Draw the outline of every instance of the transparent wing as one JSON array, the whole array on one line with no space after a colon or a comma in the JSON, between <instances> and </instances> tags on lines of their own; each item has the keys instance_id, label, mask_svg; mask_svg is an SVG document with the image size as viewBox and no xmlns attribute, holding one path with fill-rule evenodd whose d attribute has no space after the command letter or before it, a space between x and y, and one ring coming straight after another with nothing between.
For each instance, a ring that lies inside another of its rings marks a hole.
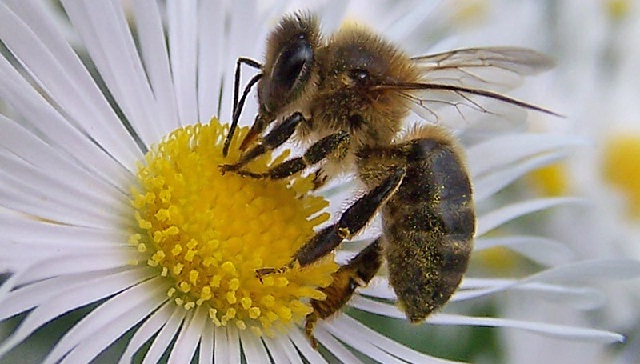
<instances>
[{"instance_id":1,"label":"transparent wing","mask_svg":"<svg viewBox=\"0 0 640 364\"><path fill-rule=\"evenodd\" d=\"M406 98L413 112L429 122L445 124L453 128L464 128L471 122L497 118L513 121L520 121L525 118L527 109L554 115L558 115L551 111L508 96L501 93L521 84L525 76L533 75L553 67L553 61L546 56L532 50L514 47L493 47L461 49L443 53L411 58L422 73L417 83L391 83L379 87L396 89Z\"/></svg>"},{"instance_id":2,"label":"transparent wing","mask_svg":"<svg viewBox=\"0 0 640 364\"><path fill-rule=\"evenodd\" d=\"M485 48L472 48L455 50L442 53L411 58L420 71L422 76L421 82L463 86L498 91L504 91L520 85L524 76L530 76L552 68L554 64L553 60L546 56L533 50L516 47L489 47Z\"/></svg>"}]
</instances>

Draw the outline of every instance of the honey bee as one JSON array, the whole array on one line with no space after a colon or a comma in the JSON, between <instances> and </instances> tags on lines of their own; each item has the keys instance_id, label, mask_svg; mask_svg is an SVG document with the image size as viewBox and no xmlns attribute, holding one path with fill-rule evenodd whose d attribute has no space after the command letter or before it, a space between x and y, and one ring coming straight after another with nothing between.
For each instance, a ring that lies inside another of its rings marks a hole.
<instances>
[{"instance_id":1,"label":"honey bee","mask_svg":"<svg viewBox=\"0 0 640 364\"><path fill-rule=\"evenodd\" d=\"M437 123L439 110L444 106L456 111L457 116L466 119L468 112L493 113L483 101L492 101L518 108L554 114L550 111L507 96L491 89L493 80L482 76L484 70L519 78L552 67L552 61L535 51L512 47L463 49L437 54L410 58L395 45L366 29L352 26L344 27L327 39L321 37L317 18L307 13L297 13L283 18L268 37L265 64L243 58L238 60L233 121L227 141L231 138L250 88L257 83L259 110L251 129L241 144L242 155L235 163L219 166L223 172L232 172L253 178L281 179L315 166L316 187L342 172L353 171L366 188L365 193L343 212L336 222L319 231L295 253L289 264L283 267L266 267L255 272L259 277L284 271L297 264L303 267L311 264L360 232L377 212L381 213L383 225L382 235L334 273L334 282L322 290L327 296L325 301L311 300L313 312L307 316L306 334L314 346L313 330L317 321L331 316L347 303L357 288L368 284L386 259L389 281L409 321L418 323L443 306L454 293L466 271L473 244L476 223L472 187L462 150L455 138ZM310 144L302 156L290 158L261 174L245 169L246 164L257 156L278 147L293 137ZM260 70L238 99L239 68L243 62ZM410 110L431 121L408 132L402 129Z\"/></svg>"}]
</instances>

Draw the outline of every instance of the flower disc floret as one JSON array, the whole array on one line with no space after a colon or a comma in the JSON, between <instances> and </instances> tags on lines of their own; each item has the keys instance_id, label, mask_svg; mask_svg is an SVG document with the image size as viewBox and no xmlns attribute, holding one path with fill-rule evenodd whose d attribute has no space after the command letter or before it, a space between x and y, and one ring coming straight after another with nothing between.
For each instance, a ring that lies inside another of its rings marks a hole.
<instances>
[{"instance_id":1,"label":"flower disc floret","mask_svg":"<svg viewBox=\"0 0 640 364\"><path fill-rule=\"evenodd\" d=\"M273 332L274 327L288 327L312 311L308 299L322 299L323 295L318 289L331 283L331 273L337 269L332 254L307 267L296 266L287 271L258 278L255 270L266 267L282 267L288 263L295 252L313 235L314 227L328 219L328 214L322 211L328 204L326 200L310 193L313 184L310 178L294 177L282 180L255 179L231 173L221 174L218 167L223 164L232 163L239 158L238 143L248 130L242 129L236 135L227 158L222 157L221 147L228 130L213 119L209 124L197 124L174 131L161 143L150 150L138 170L138 186L132 189L133 216L138 228L129 238L143 257L138 263L157 267L159 274L171 281L171 287L167 292L168 298L188 310L205 304L214 325L222 326L231 324L241 329L250 329L260 335ZM260 173L284 158L286 154L272 161L269 155L262 156L246 167Z\"/></svg>"}]
</instances>

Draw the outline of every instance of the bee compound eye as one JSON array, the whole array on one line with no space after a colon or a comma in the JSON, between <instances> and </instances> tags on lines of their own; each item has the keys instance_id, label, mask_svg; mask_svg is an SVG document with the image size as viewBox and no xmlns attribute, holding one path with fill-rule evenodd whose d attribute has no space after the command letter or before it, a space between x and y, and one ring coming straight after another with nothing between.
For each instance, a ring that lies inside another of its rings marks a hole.
<instances>
[{"instance_id":1,"label":"bee compound eye","mask_svg":"<svg viewBox=\"0 0 640 364\"><path fill-rule=\"evenodd\" d=\"M272 82L276 83L281 91L287 92L294 91L295 86L303 84L308 80L310 71L310 66L313 61L314 52L310 43L305 38L299 38L285 47L278 58L273 70Z\"/></svg>"}]
</instances>

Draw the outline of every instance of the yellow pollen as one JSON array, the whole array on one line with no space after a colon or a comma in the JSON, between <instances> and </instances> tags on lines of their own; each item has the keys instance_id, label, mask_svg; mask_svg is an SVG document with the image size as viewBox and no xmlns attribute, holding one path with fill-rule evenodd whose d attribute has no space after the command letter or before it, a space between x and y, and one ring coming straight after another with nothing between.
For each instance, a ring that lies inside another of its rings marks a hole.
<instances>
[{"instance_id":1,"label":"yellow pollen","mask_svg":"<svg viewBox=\"0 0 640 364\"><path fill-rule=\"evenodd\" d=\"M604 153L602 157L602 171L604 180L624 194L631 217L636 218L640 218L640 134L627 133L614 136L610 138L605 145Z\"/></svg>"},{"instance_id":2,"label":"yellow pollen","mask_svg":"<svg viewBox=\"0 0 640 364\"><path fill-rule=\"evenodd\" d=\"M322 296L319 289L331 284L331 274L337 270L332 254L307 267L301 268L297 265L283 272L256 278L256 270L267 267L278 268L287 265L297 249L313 236L314 227L328 219L328 213L321 211L328 205L327 201L311 193L313 179L295 176L279 181L242 177L233 173L221 174L217 166L237 161L240 155L239 142L247 132L247 127L236 133L227 158L222 157L221 147L228 130L213 119L208 125L198 124L174 131L159 145L152 148L138 167L138 184L131 191L132 219L138 228L130 235L129 242L141 254L137 263L157 268L158 274L171 282L166 296L186 311L203 304L215 326L233 325L241 330L249 330L258 335L272 335L275 329L286 329L312 311L308 300ZM285 157L280 156L271 162L271 156L265 154L245 167L251 171L262 172Z\"/></svg>"}]
</instances>

